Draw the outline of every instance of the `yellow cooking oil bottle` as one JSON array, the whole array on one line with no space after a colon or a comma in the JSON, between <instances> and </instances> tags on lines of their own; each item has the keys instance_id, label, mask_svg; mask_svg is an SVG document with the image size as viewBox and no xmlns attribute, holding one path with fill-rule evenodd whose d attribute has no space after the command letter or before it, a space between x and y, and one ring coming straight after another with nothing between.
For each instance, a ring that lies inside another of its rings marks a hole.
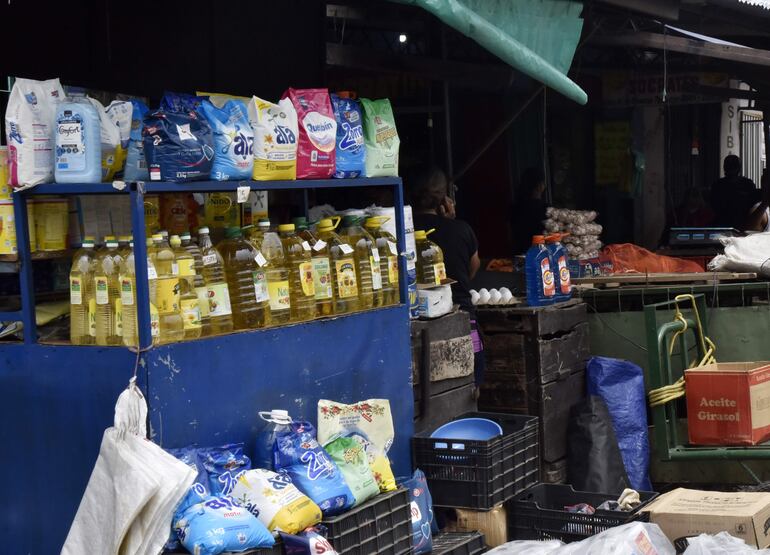
<instances>
[{"instance_id":1,"label":"yellow cooking oil bottle","mask_svg":"<svg viewBox=\"0 0 770 555\"><path fill-rule=\"evenodd\" d=\"M119 235L118 238L118 251L117 255L119 258L119 266L126 258L130 253L132 249L132 235Z\"/></svg>"},{"instance_id":2,"label":"yellow cooking oil bottle","mask_svg":"<svg viewBox=\"0 0 770 555\"><path fill-rule=\"evenodd\" d=\"M334 291L332 281L332 273L330 259L329 246L326 241L319 240L311 230L306 217L298 217L293 219L297 235L305 242L310 246L315 306L315 317L333 316L335 310Z\"/></svg>"},{"instance_id":3,"label":"yellow cooking oil bottle","mask_svg":"<svg viewBox=\"0 0 770 555\"><path fill-rule=\"evenodd\" d=\"M247 238L258 250L262 251L262 244L265 234L270 231L271 225L269 218L259 218L256 225L248 226L248 230Z\"/></svg>"},{"instance_id":4,"label":"yellow cooking oil bottle","mask_svg":"<svg viewBox=\"0 0 770 555\"><path fill-rule=\"evenodd\" d=\"M268 262L267 269L267 275L270 303L271 325L279 325L291 322L292 297L290 286L290 277L286 257L280 237L274 231L265 231L260 250Z\"/></svg>"},{"instance_id":5,"label":"yellow cooking oil bottle","mask_svg":"<svg viewBox=\"0 0 770 555\"><path fill-rule=\"evenodd\" d=\"M298 322L312 320L315 316L315 294L312 259L312 248L309 242L299 236L296 232L295 224L280 224L278 229L289 272L291 303L291 321Z\"/></svg>"},{"instance_id":6,"label":"yellow cooking oil bottle","mask_svg":"<svg viewBox=\"0 0 770 555\"><path fill-rule=\"evenodd\" d=\"M122 313L122 329L123 345L131 347L138 346L137 302L136 283L135 255L132 249L121 264L119 276L121 309ZM157 289L157 272L153 263L148 255L147 262L147 269L150 304L149 308L150 314L151 338L153 346L158 344L160 332L159 315L155 305ZM152 242L151 238L147 243L148 250Z\"/></svg>"},{"instance_id":7,"label":"yellow cooking oil bottle","mask_svg":"<svg viewBox=\"0 0 770 555\"><path fill-rule=\"evenodd\" d=\"M205 337L211 334L211 326L209 312L208 292L205 281L202 274L202 258L200 249L197 244L192 242L191 236L189 232L183 232L180 236L183 248L192 256L194 262L193 265L194 274L193 279L194 289L199 301L199 305L201 325L201 337Z\"/></svg>"},{"instance_id":8,"label":"yellow cooking oil bottle","mask_svg":"<svg viewBox=\"0 0 770 555\"><path fill-rule=\"evenodd\" d=\"M388 306L398 304L399 300L399 269L397 243L395 237L388 231L382 227L388 218L383 216L376 216L365 219L365 228L374 239L380 261L380 271L383 287L382 291L383 305Z\"/></svg>"},{"instance_id":9,"label":"yellow cooking oil bottle","mask_svg":"<svg viewBox=\"0 0 770 555\"><path fill-rule=\"evenodd\" d=\"M213 245L209 233L209 227L202 227L198 230L199 238L198 244L201 251L202 273L206 285L209 313L211 335L217 335L233 331L232 311L229 292L225 274L222 256Z\"/></svg>"},{"instance_id":10,"label":"yellow cooking oil bottle","mask_svg":"<svg viewBox=\"0 0 770 555\"><path fill-rule=\"evenodd\" d=\"M335 314L344 314L359 310L360 305L355 256L355 250L338 236L334 230L340 222L340 218L324 218L318 222L316 232L318 239L316 246L322 241L326 244L330 260Z\"/></svg>"},{"instance_id":11,"label":"yellow cooking oil bottle","mask_svg":"<svg viewBox=\"0 0 770 555\"><path fill-rule=\"evenodd\" d=\"M415 230L414 234L417 254L416 263L417 283L425 285L440 285L447 278L444 261L443 252L439 246L428 239L427 236L436 230L432 229L427 231L421 230Z\"/></svg>"},{"instance_id":12,"label":"yellow cooking oil bottle","mask_svg":"<svg viewBox=\"0 0 770 555\"><path fill-rule=\"evenodd\" d=\"M117 314L120 310L119 297L119 270L117 266L121 260L117 257L118 249L118 243L114 236L107 236L105 240L104 248L97 250L96 262L93 276L95 307L95 344L100 345L119 345L122 341L122 330L118 334Z\"/></svg>"},{"instance_id":13,"label":"yellow cooking oil bottle","mask_svg":"<svg viewBox=\"0 0 770 555\"><path fill-rule=\"evenodd\" d=\"M153 238L154 246L156 250L154 263L157 274L156 297L156 306L159 316L159 326L160 330L159 343L164 344L182 340L184 336L184 324L180 307L180 290L178 273L174 252L165 240L163 234L154 234Z\"/></svg>"},{"instance_id":14,"label":"yellow cooking oil bottle","mask_svg":"<svg viewBox=\"0 0 770 555\"><path fill-rule=\"evenodd\" d=\"M201 313L198 296L195 291L194 280L195 274L193 257L186 249L182 248L181 238L177 235L172 235L169 240L171 248L175 256L177 273L179 280L179 294L181 315L183 319L184 339L187 340L200 338L202 330Z\"/></svg>"},{"instance_id":15,"label":"yellow cooking oil bottle","mask_svg":"<svg viewBox=\"0 0 770 555\"><path fill-rule=\"evenodd\" d=\"M93 286L93 279L96 262L93 237L85 236L81 246L74 255L69 278L70 284L70 340L73 345L87 345L95 343L95 302Z\"/></svg>"},{"instance_id":16,"label":"yellow cooking oil bottle","mask_svg":"<svg viewBox=\"0 0 770 555\"><path fill-rule=\"evenodd\" d=\"M375 246L373 238L360 225L362 218L354 215L347 215L343 217L340 236L342 240L354 248L359 284L359 296L362 309L382 306L382 291L383 285L380 270L380 263L379 254Z\"/></svg>"},{"instance_id":17,"label":"yellow cooking oil bottle","mask_svg":"<svg viewBox=\"0 0 770 555\"><path fill-rule=\"evenodd\" d=\"M224 232L224 240L218 243L217 248L223 259L232 310L232 320L235 329L252 329L263 328L269 325L271 320L270 302L266 269L268 265L267 260L262 253L243 237L242 229L236 227L227 227Z\"/></svg>"}]
</instances>

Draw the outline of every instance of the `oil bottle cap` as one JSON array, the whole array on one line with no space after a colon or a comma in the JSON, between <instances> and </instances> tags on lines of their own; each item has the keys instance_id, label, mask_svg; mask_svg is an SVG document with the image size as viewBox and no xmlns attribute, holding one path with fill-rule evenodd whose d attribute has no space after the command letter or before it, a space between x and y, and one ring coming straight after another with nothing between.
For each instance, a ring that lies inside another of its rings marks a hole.
<instances>
[{"instance_id":1,"label":"oil bottle cap","mask_svg":"<svg viewBox=\"0 0 770 555\"><path fill-rule=\"evenodd\" d=\"M317 227L319 231L329 231L335 229L339 225L340 219L338 216L333 218L324 218L319 221Z\"/></svg>"},{"instance_id":2,"label":"oil bottle cap","mask_svg":"<svg viewBox=\"0 0 770 555\"><path fill-rule=\"evenodd\" d=\"M204 226L205 227L200 227L198 231L200 235L201 234L209 234L209 232L210 232L208 227Z\"/></svg>"},{"instance_id":3,"label":"oil bottle cap","mask_svg":"<svg viewBox=\"0 0 770 555\"><path fill-rule=\"evenodd\" d=\"M365 227L371 229L377 229L381 227L389 218L382 216L372 216L366 218L365 223Z\"/></svg>"},{"instance_id":4,"label":"oil bottle cap","mask_svg":"<svg viewBox=\"0 0 770 555\"><path fill-rule=\"evenodd\" d=\"M110 249L114 249L118 247L118 243L114 238L105 242L106 247Z\"/></svg>"},{"instance_id":5,"label":"oil bottle cap","mask_svg":"<svg viewBox=\"0 0 770 555\"><path fill-rule=\"evenodd\" d=\"M89 242L93 243L95 241L95 237L92 235L86 235L83 237L83 241L85 242Z\"/></svg>"},{"instance_id":6,"label":"oil bottle cap","mask_svg":"<svg viewBox=\"0 0 770 555\"><path fill-rule=\"evenodd\" d=\"M535 245L540 244L544 244L545 242L545 237L542 235L536 235L532 237L532 244Z\"/></svg>"},{"instance_id":7,"label":"oil bottle cap","mask_svg":"<svg viewBox=\"0 0 770 555\"><path fill-rule=\"evenodd\" d=\"M158 242L163 240L163 236L161 233L157 233L152 235L152 239L154 242Z\"/></svg>"},{"instance_id":8,"label":"oil bottle cap","mask_svg":"<svg viewBox=\"0 0 770 555\"><path fill-rule=\"evenodd\" d=\"M93 248L94 244L93 240L86 237L83 241L81 245L84 248Z\"/></svg>"},{"instance_id":9,"label":"oil bottle cap","mask_svg":"<svg viewBox=\"0 0 770 555\"><path fill-rule=\"evenodd\" d=\"M128 243L132 241L132 236L130 235L121 235L118 237L118 241L124 243Z\"/></svg>"},{"instance_id":10,"label":"oil bottle cap","mask_svg":"<svg viewBox=\"0 0 770 555\"><path fill-rule=\"evenodd\" d=\"M191 235L189 231L184 231L186 232L182 232L180 235L181 240L187 240L191 239Z\"/></svg>"},{"instance_id":11,"label":"oil bottle cap","mask_svg":"<svg viewBox=\"0 0 770 555\"><path fill-rule=\"evenodd\" d=\"M435 228L426 231L422 230L415 230L414 235L415 233L415 240L426 240L428 235L434 232Z\"/></svg>"},{"instance_id":12,"label":"oil bottle cap","mask_svg":"<svg viewBox=\"0 0 770 555\"><path fill-rule=\"evenodd\" d=\"M177 235L172 235L170 238L170 245L173 247L177 247L181 246L181 238Z\"/></svg>"},{"instance_id":13,"label":"oil bottle cap","mask_svg":"<svg viewBox=\"0 0 770 555\"><path fill-rule=\"evenodd\" d=\"M257 224L259 228L269 228L271 224L270 219L268 218L260 218Z\"/></svg>"},{"instance_id":14,"label":"oil bottle cap","mask_svg":"<svg viewBox=\"0 0 770 555\"><path fill-rule=\"evenodd\" d=\"M295 229L300 230L305 230L309 228L309 223L306 217L296 217L292 219L292 221L295 225Z\"/></svg>"},{"instance_id":15,"label":"oil bottle cap","mask_svg":"<svg viewBox=\"0 0 770 555\"><path fill-rule=\"evenodd\" d=\"M562 236L558 233L554 233L545 237L546 244L547 243L554 243L559 241L561 237Z\"/></svg>"},{"instance_id":16,"label":"oil bottle cap","mask_svg":"<svg viewBox=\"0 0 770 555\"><path fill-rule=\"evenodd\" d=\"M295 231L295 224L291 223L287 224L280 224L278 227L279 232L291 232Z\"/></svg>"},{"instance_id":17,"label":"oil bottle cap","mask_svg":"<svg viewBox=\"0 0 770 555\"><path fill-rule=\"evenodd\" d=\"M105 243L115 241L116 239L117 238L113 235L105 235L104 237L104 241Z\"/></svg>"},{"instance_id":18,"label":"oil bottle cap","mask_svg":"<svg viewBox=\"0 0 770 555\"><path fill-rule=\"evenodd\" d=\"M230 239L235 238L242 237L242 232L240 228L238 227L227 227L224 232L224 235L226 239Z\"/></svg>"},{"instance_id":19,"label":"oil bottle cap","mask_svg":"<svg viewBox=\"0 0 770 555\"><path fill-rule=\"evenodd\" d=\"M361 218L360 216L352 215L345 215L342 219L342 224L341 222L342 227L348 227L356 225L359 225Z\"/></svg>"},{"instance_id":20,"label":"oil bottle cap","mask_svg":"<svg viewBox=\"0 0 770 555\"><path fill-rule=\"evenodd\" d=\"M167 239L169 235L167 230L162 230L158 233L165 239Z\"/></svg>"}]
</instances>

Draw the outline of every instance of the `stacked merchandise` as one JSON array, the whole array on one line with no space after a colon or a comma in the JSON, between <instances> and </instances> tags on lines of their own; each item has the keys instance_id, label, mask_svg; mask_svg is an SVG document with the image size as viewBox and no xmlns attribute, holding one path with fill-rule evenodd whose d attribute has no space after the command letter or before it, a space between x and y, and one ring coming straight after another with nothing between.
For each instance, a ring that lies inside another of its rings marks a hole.
<instances>
[{"instance_id":1,"label":"stacked merchandise","mask_svg":"<svg viewBox=\"0 0 770 555\"><path fill-rule=\"evenodd\" d=\"M569 254L572 259L588 259L598 257L602 244L599 238L602 231L602 226L594 222L598 214L594 211L571 210L549 207L546 211L547 218L544 222L546 233L562 233L562 241L565 245Z\"/></svg>"}]
</instances>

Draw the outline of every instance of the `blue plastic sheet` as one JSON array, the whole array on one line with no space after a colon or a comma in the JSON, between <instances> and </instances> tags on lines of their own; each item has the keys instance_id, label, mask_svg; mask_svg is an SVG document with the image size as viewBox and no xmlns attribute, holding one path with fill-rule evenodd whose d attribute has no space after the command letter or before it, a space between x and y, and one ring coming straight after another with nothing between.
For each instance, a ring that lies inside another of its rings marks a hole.
<instances>
[{"instance_id":1,"label":"blue plastic sheet","mask_svg":"<svg viewBox=\"0 0 770 555\"><path fill-rule=\"evenodd\" d=\"M639 491L652 491L652 486L648 476L650 451L649 446L644 376L642 368L628 361L604 357L592 357L588 362L586 376L588 394L600 396L608 407L626 471L632 487Z\"/></svg>"}]
</instances>

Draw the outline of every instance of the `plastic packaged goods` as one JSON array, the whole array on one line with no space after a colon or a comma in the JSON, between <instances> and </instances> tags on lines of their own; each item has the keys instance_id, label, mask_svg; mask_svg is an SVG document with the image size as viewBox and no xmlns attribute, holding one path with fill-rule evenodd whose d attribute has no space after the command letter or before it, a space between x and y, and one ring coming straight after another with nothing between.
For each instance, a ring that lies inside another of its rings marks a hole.
<instances>
[{"instance_id":1,"label":"plastic packaged goods","mask_svg":"<svg viewBox=\"0 0 770 555\"><path fill-rule=\"evenodd\" d=\"M202 258L200 249L197 244L193 243L189 232L183 232L180 237L182 242L182 246L193 258L193 266L194 274L193 281L195 292L198 298L198 302L201 318L201 337L205 337L211 335L211 325L209 311L208 290L202 274Z\"/></svg>"},{"instance_id":2,"label":"plastic packaged goods","mask_svg":"<svg viewBox=\"0 0 770 555\"><path fill-rule=\"evenodd\" d=\"M234 329L254 329L266 327L271 324L271 316L266 267L267 261L260 251L243 238L240 228L230 227L225 230L225 239L218 244L217 248L223 259L232 312L232 318Z\"/></svg>"},{"instance_id":3,"label":"plastic packaged goods","mask_svg":"<svg viewBox=\"0 0 770 555\"><path fill-rule=\"evenodd\" d=\"M200 337L202 332L201 312L198 297L195 291L194 280L195 274L193 257L186 249L182 248L181 238L177 235L172 235L170 239L170 245L174 253L179 280L180 302L180 309L183 320L184 340L196 339Z\"/></svg>"},{"instance_id":4,"label":"plastic packaged goods","mask_svg":"<svg viewBox=\"0 0 770 555\"><path fill-rule=\"evenodd\" d=\"M548 251L545 246L545 238L541 235L533 236L533 242L525 257L525 268L527 292L527 305L532 306L540 306L553 303L556 292L555 280Z\"/></svg>"},{"instance_id":5,"label":"plastic packaged goods","mask_svg":"<svg viewBox=\"0 0 770 555\"><path fill-rule=\"evenodd\" d=\"M229 100L221 108L216 106L207 100L203 100L198 109L206 118L213 132L213 137L215 153L211 173L211 178L218 181L250 179L254 164L253 153L254 134L249 123L245 105L239 100Z\"/></svg>"},{"instance_id":6,"label":"plastic packaged goods","mask_svg":"<svg viewBox=\"0 0 770 555\"><path fill-rule=\"evenodd\" d=\"M389 99L370 100L361 98L360 102L363 110L363 128L366 152L365 164L367 177L398 176L399 152L400 140L396 129L395 120Z\"/></svg>"},{"instance_id":7,"label":"plastic packaged goods","mask_svg":"<svg viewBox=\"0 0 770 555\"><path fill-rule=\"evenodd\" d=\"M179 280L175 257L173 251L161 234L154 234L153 239L155 251L154 263L157 274L156 307L158 311L160 331L159 343L163 344L182 340L184 336L184 323L181 311L180 300Z\"/></svg>"},{"instance_id":8,"label":"plastic packaged goods","mask_svg":"<svg viewBox=\"0 0 770 555\"><path fill-rule=\"evenodd\" d=\"M131 99L132 107L131 127L124 174L124 180L131 182L149 180L149 173L144 154L144 145L142 137L142 131L144 119L149 110L144 103L135 99Z\"/></svg>"},{"instance_id":9,"label":"plastic packaged goods","mask_svg":"<svg viewBox=\"0 0 770 555\"><path fill-rule=\"evenodd\" d=\"M253 180L291 180L296 179L297 171L297 139L299 134L296 110L288 98L283 99L276 104L254 96L248 104L248 117L254 133L254 166L252 176Z\"/></svg>"},{"instance_id":10,"label":"plastic packaged goods","mask_svg":"<svg viewBox=\"0 0 770 555\"><path fill-rule=\"evenodd\" d=\"M202 274L206 284L209 309L209 316L212 335L227 333L233 330L232 312L228 288L224 271L223 260L220 254L213 245L209 236L209 227L200 227L199 232L199 239L198 244L201 250L202 266Z\"/></svg>"},{"instance_id":11,"label":"plastic packaged goods","mask_svg":"<svg viewBox=\"0 0 770 555\"><path fill-rule=\"evenodd\" d=\"M85 345L94 344L96 332L95 325L95 299L93 287L93 279L96 262L93 238L85 237L80 249L74 254L72 266L69 279L70 283L70 340L73 345Z\"/></svg>"},{"instance_id":12,"label":"plastic packaged goods","mask_svg":"<svg viewBox=\"0 0 770 555\"><path fill-rule=\"evenodd\" d=\"M331 459L338 467L343 476L355 499L354 506L358 506L365 501L379 494L380 490L368 462L367 456L362 445L356 439L349 437L339 437L326 444L324 449Z\"/></svg>"},{"instance_id":13,"label":"plastic packaged goods","mask_svg":"<svg viewBox=\"0 0 770 555\"><path fill-rule=\"evenodd\" d=\"M206 195L204 202L204 213L206 225L212 230L223 229L229 227L240 227L240 210L239 205L236 201L235 194L227 192L213 192Z\"/></svg>"},{"instance_id":14,"label":"plastic packaged goods","mask_svg":"<svg viewBox=\"0 0 770 555\"><path fill-rule=\"evenodd\" d=\"M327 555L338 555L338 553L327 539L323 537L317 528L312 527L302 531L297 535L280 533L284 548L284 555L316 555L320 554Z\"/></svg>"},{"instance_id":15,"label":"plastic packaged goods","mask_svg":"<svg viewBox=\"0 0 770 555\"><path fill-rule=\"evenodd\" d=\"M314 233L310 230L306 217L293 218L297 234L301 239L309 244L311 248L311 259L314 284L315 312L315 317L333 316L335 305L329 249L329 245L324 241L319 242Z\"/></svg>"},{"instance_id":16,"label":"plastic packaged goods","mask_svg":"<svg viewBox=\"0 0 770 555\"><path fill-rule=\"evenodd\" d=\"M171 234L179 235L191 228L197 209L197 203L195 202L191 193L164 193L160 198L160 225Z\"/></svg>"},{"instance_id":17,"label":"plastic packaged goods","mask_svg":"<svg viewBox=\"0 0 770 555\"><path fill-rule=\"evenodd\" d=\"M197 111L205 97L194 95L187 93L182 93L165 90L160 102L160 109L172 112L193 112Z\"/></svg>"},{"instance_id":18,"label":"plastic packaged goods","mask_svg":"<svg viewBox=\"0 0 770 555\"><path fill-rule=\"evenodd\" d=\"M45 81L17 78L14 82L8 101L5 117L6 134L8 149L9 184L16 189L26 188L42 183L52 182L54 178L55 128L55 119L59 102L63 100L65 95L58 78Z\"/></svg>"},{"instance_id":19,"label":"plastic packaged goods","mask_svg":"<svg viewBox=\"0 0 770 555\"><path fill-rule=\"evenodd\" d=\"M30 237L37 242L37 250L46 252L66 250L68 246L67 242L69 225L68 199L64 198L42 196L35 199L33 221L36 232Z\"/></svg>"},{"instance_id":20,"label":"plastic packaged goods","mask_svg":"<svg viewBox=\"0 0 770 555\"><path fill-rule=\"evenodd\" d=\"M360 305L357 273L353 247L344 242L334 231L341 219L324 218L317 223L317 230L318 240L313 248L315 252L319 252L321 244L328 249L331 268L331 280L333 289L334 313L338 315L357 311Z\"/></svg>"},{"instance_id":21,"label":"plastic packaged goods","mask_svg":"<svg viewBox=\"0 0 770 555\"><path fill-rule=\"evenodd\" d=\"M270 303L271 325L280 325L290 322L292 301L290 282L290 275L287 265L286 257L281 240L277 233L269 231L264 234L261 247L262 254L268 263L266 267Z\"/></svg>"},{"instance_id":22,"label":"plastic packaged goods","mask_svg":"<svg viewBox=\"0 0 770 555\"><path fill-rule=\"evenodd\" d=\"M158 304L157 296L158 288L158 273L155 266L156 250L154 242L152 238L148 238L146 243L147 255L147 266L148 284L150 303L150 319L152 343L154 345L159 344L160 336L160 324L159 313L157 308Z\"/></svg>"},{"instance_id":23,"label":"plastic packaged goods","mask_svg":"<svg viewBox=\"0 0 770 555\"><path fill-rule=\"evenodd\" d=\"M415 230L415 237L417 257L416 265L417 273L417 283L425 285L441 285L447 277L443 256L443 252L439 246L428 239L427 236L435 230Z\"/></svg>"},{"instance_id":24,"label":"plastic packaged goods","mask_svg":"<svg viewBox=\"0 0 770 555\"><path fill-rule=\"evenodd\" d=\"M114 237L105 238L105 247L99 250L96 257L93 279L95 306L95 344L100 345L119 345L122 341L122 326L118 330L117 315L122 313L120 307L119 282L119 270L115 256L117 254L118 244Z\"/></svg>"},{"instance_id":25,"label":"plastic packaged goods","mask_svg":"<svg viewBox=\"0 0 770 555\"><path fill-rule=\"evenodd\" d=\"M112 122L117 126L119 133L121 147L123 151L123 159L121 163L125 162L125 158L129 144L132 124L133 109L133 105L131 101L114 100L104 110Z\"/></svg>"},{"instance_id":26,"label":"plastic packaged goods","mask_svg":"<svg viewBox=\"0 0 770 555\"><path fill-rule=\"evenodd\" d=\"M297 113L298 122L297 179L325 179L331 177L335 170L335 143L337 126L327 89L298 89L288 88L282 98L290 99Z\"/></svg>"},{"instance_id":27,"label":"plastic packaged goods","mask_svg":"<svg viewBox=\"0 0 770 555\"><path fill-rule=\"evenodd\" d=\"M411 514L412 538L413 554L418 555L429 553L433 550L432 535L432 527L434 519L432 499L424 473L417 468L411 477L400 484L409 491Z\"/></svg>"},{"instance_id":28,"label":"plastic packaged goods","mask_svg":"<svg viewBox=\"0 0 770 555\"><path fill-rule=\"evenodd\" d=\"M100 124L98 110L85 98L68 98L57 106L55 122L55 179L57 183L98 183L102 182Z\"/></svg>"},{"instance_id":29,"label":"plastic packaged goods","mask_svg":"<svg viewBox=\"0 0 770 555\"><path fill-rule=\"evenodd\" d=\"M132 247L125 256L119 268L119 289L121 308L122 342L125 346L138 346L138 331L137 327L135 259Z\"/></svg>"},{"instance_id":30,"label":"plastic packaged goods","mask_svg":"<svg viewBox=\"0 0 770 555\"><path fill-rule=\"evenodd\" d=\"M360 224L362 219L358 216L346 215L342 219L340 238L354 249L359 290L360 308L365 309L382 306L382 277L380 271L380 256L373 239Z\"/></svg>"},{"instance_id":31,"label":"plastic packaged goods","mask_svg":"<svg viewBox=\"0 0 770 555\"><path fill-rule=\"evenodd\" d=\"M269 218L259 218L259 219L255 226L251 226L249 229L249 239L257 248L261 250L265 234L270 231L271 226Z\"/></svg>"},{"instance_id":32,"label":"plastic packaged goods","mask_svg":"<svg viewBox=\"0 0 770 555\"><path fill-rule=\"evenodd\" d=\"M362 123L362 115L360 106L356 100L339 95L331 94L331 100L337 125L334 178L356 178L365 174L365 150Z\"/></svg>"},{"instance_id":33,"label":"plastic packaged goods","mask_svg":"<svg viewBox=\"0 0 770 555\"><path fill-rule=\"evenodd\" d=\"M382 293L382 302L383 306L388 306L398 304L399 300L399 269L397 243L395 237L385 229L382 228L384 217L370 217L365 220L365 230L373 237L379 257L380 274L383 286Z\"/></svg>"},{"instance_id":34,"label":"plastic packaged goods","mask_svg":"<svg viewBox=\"0 0 770 555\"><path fill-rule=\"evenodd\" d=\"M244 443L232 443L219 446L196 448L201 463L206 472L210 490L215 495L228 495L234 484L235 478L240 472L251 469L251 461L243 452Z\"/></svg>"},{"instance_id":35,"label":"plastic packaged goods","mask_svg":"<svg viewBox=\"0 0 770 555\"><path fill-rule=\"evenodd\" d=\"M144 151L151 181L168 181L181 182L209 178L214 156L213 140L211 128L204 118L194 112L175 112L159 110L145 115L143 131Z\"/></svg>"},{"instance_id":36,"label":"plastic packaged goods","mask_svg":"<svg viewBox=\"0 0 770 555\"><path fill-rule=\"evenodd\" d=\"M121 145L120 131L117 125L107 113L105 108L98 100L88 97L86 98L94 107L99 117L101 150L101 182L110 182L118 171L122 171L122 163L124 160L124 152Z\"/></svg>"},{"instance_id":37,"label":"plastic packaged goods","mask_svg":"<svg viewBox=\"0 0 770 555\"><path fill-rule=\"evenodd\" d=\"M299 237L296 233L294 224L283 224L279 226L279 234L283 247L289 272L291 301L291 321L298 322L313 320L316 311L313 267L312 258L312 248L309 242Z\"/></svg>"}]
</instances>

